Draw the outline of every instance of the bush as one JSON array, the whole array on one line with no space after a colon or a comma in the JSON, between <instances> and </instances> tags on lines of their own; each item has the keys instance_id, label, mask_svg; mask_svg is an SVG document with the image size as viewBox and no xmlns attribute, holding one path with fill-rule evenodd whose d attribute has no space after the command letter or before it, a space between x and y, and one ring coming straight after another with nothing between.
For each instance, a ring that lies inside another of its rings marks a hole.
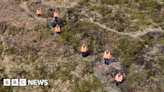
<instances>
[{"instance_id":1,"label":"bush","mask_svg":"<svg viewBox=\"0 0 164 92\"><path fill-rule=\"evenodd\" d=\"M162 18L160 17L155 17L157 18L153 18L153 21L157 23L158 23L162 22Z\"/></svg>"},{"instance_id":2,"label":"bush","mask_svg":"<svg viewBox=\"0 0 164 92\"><path fill-rule=\"evenodd\" d=\"M106 2L108 4L114 5L115 4L119 1L116 0L104 0L106 1L101 3L105 3Z\"/></svg>"},{"instance_id":3,"label":"bush","mask_svg":"<svg viewBox=\"0 0 164 92\"><path fill-rule=\"evenodd\" d=\"M88 6L90 4L88 2L91 0L80 0L82 1L78 2L77 8L80 8L84 5Z\"/></svg>"},{"instance_id":4,"label":"bush","mask_svg":"<svg viewBox=\"0 0 164 92\"><path fill-rule=\"evenodd\" d=\"M126 68L129 68L131 66L132 62L130 59L130 57L126 56L127 57L123 59L125 60L121 61Z\"/></svg>"},{"instance_id":5,"label":"bush","mask_svg":"<svg viewBox=\"0 0 164 92\"><path fill-rule=\"evenodd\" d=\"M15 52L17 50L13 47L11 48L9 48L4 51L11 55L13 55Z\"/></svg>"},{"instance_id":6,"label":"bush","mask_svg":"<svg viewBox=\"0 0 164 92\"><path fill-rule=\"evenodd\" d=\"M91 81L85 80L79 81L79 80L78 78L74 84L74 89L73 87L74 91L72 92L76 91L77 92L90 92L91 90L96 91L99 89L101 89L101 92L106 92L103 90L104 84L102 84L99 78L98 79L95 75L91 76L93 77L93 81L91 84ZM82 82L81 86L80 84L79 86L79 82Z\"/></svg>"},{"instance_id":7,"label":"bush","mask_svg":"<svg viewBox=\"0 0 164 92\"><path fill-rule=\"evenodd\" d=\"M134 73L128 76L126 79L125 83L122 85L121 86L122 90L124 90L126 92L136 91L137 90L137 91L141 89L137 89L137 86L138 86L142 87L140 86L145 87L146 85L148 83L143 81L147 80L147 75L148 77L147 72L143 72L141 73Z\"/></svg>"},{"instance_id":8,"label":"bush","mask_svg":"<svg viewBox=\"0 0 164 92\"><path fill-rule=\"evenodd\" d=\"M99 5L101 6L96 7L98 6L94 6L89 9L92 11L97 11L104 16L107 15L112 12L112 8L106 7L103 5Z\"/></svg>"},{"instance_id":9,"label":"bush","mask_svg":"<svg viewBox=\"0 0 164 92\"><path fill-rule=\"evenodd\" d=\"M148 0L144 1L140 1L139 4L142 6L146 7L150 7L158 10L159 12L161 9L161 5L157 2L159 1L154 1L150 0L146 1Z\"/></svg>"},{"instance_id":10,"label":"bush","mask_svg":"<svg viewBox=\"0 0 164 92\"><path fill-rule=\"evenodd\" d=\"M3 34L7 28L6 22L0 22L0 31L1 29L0 34Z\"/></svg>"},{"instance_id":11,"label":"bush","mask_svg":"<svg viewBox=\"0 0 164 92\"><path fill-rule=\"evenodd\" d=\"M62 28L61 31L62 33L61 34L63 39L67 42L69 42L72 37L72 35L74 31L67 26L66 26Z\"/></svg>"},{"instance_id":12,"label":"bush","mask_svg":"<svg viewBox=\"0 0 164 92\"><path fill-rule=\"evenodd\" d=\"M9 28L10 32L9 30L9 35L12 34L14 34L15 36L16 28L15 26Z\"/></svg>"},{"instance_id":13,"label":"bush","mask_svg":"<svg viewBox=\"0 0 164 92\"><path fill-rule=\"evenodd\" d=\"M30 60L29 63L30 61L35 62L35 60L39 58L39 56L36 52L31 54L30 55Z\"/></svg>"},{"instance_id":14,"label":"bush","mask_svg":"<svg viewBox=\"0 0 164 92\"><path fill-rule=\"evenodd\" d=\"M119 28L115 29L120 32L124 32L125 28L125 27L120 25L120 26L117 27Z\"/></svg>"},{"instance_id":15,"label":"bush","mask_svg":"<svg viewBox=\"0 0 164 92\"><path fill-rule=\"evenodd\" d=\"M126 37L124 37L120 39L118 43L118 47L123 53L127 54L131 57L135 55L137 52L141 50L143 46L142 43L135 39L131 39Z\"/></svg>"},{"instance_id":16,"label":"bush","mask_svg":"<svg viewBox=\"0 0 164 92\"><path fill-rule=\"evenodd\" d=\"M3 50L3 46L1 42L0 43L0 56L2 54Z\"/></svg>"}]
</instances>

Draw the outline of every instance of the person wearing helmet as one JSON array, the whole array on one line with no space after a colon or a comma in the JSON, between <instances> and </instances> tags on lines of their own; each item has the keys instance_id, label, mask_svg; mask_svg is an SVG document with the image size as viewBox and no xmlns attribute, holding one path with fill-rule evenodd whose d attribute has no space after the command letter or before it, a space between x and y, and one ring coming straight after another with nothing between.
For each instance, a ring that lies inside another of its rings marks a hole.
<instances>
[{"instance_id":1,"label":"person wearing helmet","mask_svg":"<svg viewBox=\"0 0 164 92\"><path fill-rule=\"evenodd\" d=\"M120 71L117 75L116 73L115 79L117 88L118 86L119 88L119 86L121 83L123 79L123 77Z\"/></svg>"},{"instance_id":2,"label":"person wearing helmet","mask_svg":"<svg viewBox=\"0 0 164 92\"><path fill-rule=\"evenodd\" d=\"M60 34L60 26L59 28L58 23L55 28L55 32L59 34Z\"/></svg>"},{"instance_id":3,"label":"person wearing helmet","mask_svg":"<svg viewBox=\"0 0 164 92\"><path fill-rule=\"evenodd\" d=\"M81 46L82 57L86 57L87 48L84 43L83 46Z\"/></svg>"},{"instance_id":4,"label":"person wearing helmet","mask_svg":"<svg viewBox=\"0 0 164 92\"><path fill-rule=\"evenodd\" d=\"M41 9L38 8L36 12L39 18L41 15Z\"/></svg>"},{"instance_id":5,"label":"person wearing helmet","mask_svg":"<svg viewBox=\"0 0 164 92\"><path fill-rule=\"evenodd\" d=\"M109 65L110 52L107 50L104 52L103 58L104 56L104 65Z\"/></svg>"},{"instance_id":6,"label":"person wearing helmet","mask_svg":"<svg viewBox=\"0 0 164 92\"><path fill-rule=\"evenodd\" d=\"M55 10L54 15L55 22L57 22L58 18L59 15L57 10Z\"/></svg>"}]
</instances>

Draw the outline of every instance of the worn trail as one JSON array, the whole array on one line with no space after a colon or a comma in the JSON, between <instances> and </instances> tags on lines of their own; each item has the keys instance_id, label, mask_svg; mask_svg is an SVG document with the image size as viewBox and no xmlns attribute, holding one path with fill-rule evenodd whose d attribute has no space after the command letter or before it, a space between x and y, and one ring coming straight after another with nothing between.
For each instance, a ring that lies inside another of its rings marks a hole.
<instances>
[{"instance_id":1,"label":"worn trail","mask_svg":"<svg viewBox=\"0 0 164 92\"><path fill-rule=\"evenodd\" d=\"M104 82L105 82L109 85L110 85L107 80L108 79L103 76L101 75L103 74L101 74L99 69L95 69L95 70L100 78L104 80Z\"/></svg>"},{"instance_id":2,"label":"worn trail","mask_svg":"<svg viewBox=\"0 0 164 92\"><path fill-rule=\"evenodd\" d=\"M141 39L139 40L143 40L138 37L143 36L150 32L157 32L164 33L164 30L158 29L152 29L148 28L142 31L130 32L126 33L128 32L119 32L114 29L112 29L103 24L98 23L100 22L95 22L93 18L88 15L87 12L83 11L80 13L88 17L87 20L88 21L99 26L104 29L109 30L107 31L111 31L118 34L131 37ZM80 20L83 21L84 21L84 19Z\"/></svg>"},{"instance_id":3,"label":"worn trail","mask_svg":"<svg viewBox=\"0 0 164 92\"><path fill-rule=\"evenodd\" d=\"M149 28L142 31L138 30L140 31L132 32L118 32L117 30L113 29L112 29L108 27L104 24L98 23L100 22L95 22L93 18L88 15L87 12L83 11L79 14L81 14L84 15L88 17L87 20L88 21L99 26L104 29L109 30L107 31L111 31L118 34L131 37L136 38L140 39L138 40L143 40L138 37L143 36L146 34L150 32L157 32L164 33L164 31L160 29L151 29ZM32 12L28 9L26 2L22 2L20 6L24 9L36 19L44 21L46 21L46 19L44 18L39 18ZM77 1L76 3L71 3L69 7L64 7L67 8L73 7L77 5ZM64 16L64 13L60 14ZM84 19L80 20L83 21L84 21ZM65 5L64 3L63 8Z\"/></svg>"}]
</instances>

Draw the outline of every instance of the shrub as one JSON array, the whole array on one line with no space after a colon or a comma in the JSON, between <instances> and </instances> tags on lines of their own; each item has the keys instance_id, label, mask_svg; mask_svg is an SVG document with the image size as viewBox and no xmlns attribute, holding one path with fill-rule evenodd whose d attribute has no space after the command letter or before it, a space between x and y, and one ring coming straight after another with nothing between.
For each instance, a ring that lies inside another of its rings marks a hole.
<instances>
[{"instance_id":1,"label":"shrub","mask_svg":"<svg viewBox=\"0 0 164 92\"><path fill-rule=\"evenodd\" d=\"M61 34L63 39L67 42L69 42L72 36L73 32L74 31L67 26L63 27L61 30L62 34Z\"/></svg>"},{"instance_id":2,"label":"shrub","mask_svg":"<svg viewBox=\"0 0 164 92\"><path fill-rule=\"evenodd\" d=\"M116 30L120 32L124 32L125 28L125 27L121 25L120 24Z\"/></svg>"},{"instance_id":3,"label":"shrub","mask_svg":"<svg viewBox=\"0 0 164 92\"><path fill-rule=\"evenodd\" d=\"M39 58L39 55L35 52L31 54L30 55L30 61L35 62L35 60Z\"/></svg>"},{"instance_id":4,"label":"shrub","mask_svg":"<svg viewBox=\"0 0 164 92\"><path fill-rule=\"evenodd\" d=\"M79 79L76 80L74 84L74 89L73 87L74 91L81 92L90 92L91 90L96 91L99 89L101 89L101 92L106 92L103 90L104 84L102 84L99 78L98 78L94 75L91 77L93 78L93 82L91 84L91 81L85 80L79 81ZM80 84L79 86L79 82L82 82L81 86Z\"/></svg>"},{"instance_id":5,"label":"shrub","mask_svg":"<svg viewBox=\"0 0 164 92\"><path fill-rule=\"evenodd\" d=\"M129 84L131 84L131 87L135 87L136 85L140 85L141 82L146 78L147 80L147 73L146 72L142 73L134 74L128 77L127 79ZM133 76L133 77L132 78L132 76ZM146 84L146 83L145 82L145 84Z\"/></svg>"},{"instance_id":6,"label":"shrub","mask_svg":"<svg viewBox=\"0 0 164 92\"><path fill-rule=\"evenodd\" d=\"M2 54L3 50L3 46L1 42L0 43L0 56Z\"/></svg>"},{"instance_id":7,"label":"shrub","mask_svg":"<svg viewBox=\"0 0 164 92\"><path fill-rule=\"evenodd\" d=\"M155 17L157 18L153 18L153 21L157 23L158 23L162 22L162 18L160 17Z\"/></svg>"},{"instance_id":8,"label":"shrub","mask_svg":"<svg viewBox=\"0 0 164 92\"><path fill-rule=\"evenodd\" d=\"M147 81L147 75L148 77L147 72L143 72L141 73L133 73L127 77L125 83L124 83L121 85L122 91L129 92L135 91L138 90L136 91L140 90L141 92L141 89L136 89L139 87L145 87L147 83L146 79Z\"/></svg>"},{"instance_id":9,"label":"shrub","mask_svg":"<svg viewBox=\"0 0 164 92\"><path fill-rule=\"evenodd\" d=\"M89 1L91 0L80 0L82 1L78 2L77 8L80 8L84 5L88 6L89 5Z\"/></svg>"},{"instance_id":10,"label":"shrub","mask_svg":"<svg viewBox=\"0 0 164 92\"><path fill-rule=\"evenodd\" d=\"M0 69L0 73L4 73L5 72L5 68L1 68L3 69Z\"/></svg>"},{"instance_id":11,"label":"shrub","mask_svg":"<svg viewBox=\"0 0 164 92\"><path fill-rule=\"evenodd\" d=\"M161 6L157 1L147 0L149 1L145 0L147 1L141 1L138 3L142 6L146 7L150 7L158 10L159 12L161 10Z\"/></svg>"},{"instance_id":12,"label":"shrub","mask_svg":"<svg viewBox=\"0 0 164 92\"><path fill-rule=\"evenodd\" d=\"M102 3L106 3L105 2L108 4L109 4L113 5L117 3L117 0L104 0L106 1Z\"/></svg>"},{"instance_id":13,"label":"shrub","mask_svg":"<svg viewBox=\"0 0 164 92\"><path fill-rule=\"evenodd\" d=\"M17 50L13 47L11 48L9 48L4 51L11 55L13 55L15 52Z\"/></svg>"},{"instance_id":14,"label":"shrub","mask_svg":"<svg viewBox=\"0 0 164 92\"><path fill-rule=\"evenodd\" d=\"M142 43L135 39L131 39L126 37L122 37L119 41L118 43L118 47L121 51L122 49L122 53L123 51L126 55L127 54L132 57L133 56L139 51L141 50L143 46Z\"/></svg>"},{"instance_id":15,"label":"shrub","mask_svg":"<svg viewBox=\"0 0 164 92\"><path fill-rule=\"evenodd\" d=\"M9 30L9 35L12 34L14 34L15 36L16 28L15 26L9 28L10 32Z\"/></svg>"},{"instance_id":16,"label":"shrub","mask_svg":"<svg viewBox=\"0 0 164 92\"><path fill-rule=\"evenodd\" d=\"M95 11L97 11L104 16L107 15L112 12L112 8L107 7L103 5L99 5L101 6L96 7L98 6L94 6L90 8L90 10Z\"/></svg>"},{"instance_id":17,"label":"shrub","mask_svg":"<svg viewBox=\"0 0 164 92\"><path fill-rule=\"evenodd\" d=\"M4 33L7 28L6 22L0 22L0 31L1 29L0 34Z\"/></svg>"},{"instance_id":18,"label":"shrub","mask_svg":"<svg viewBox=\"0 0 164 92\"><path fill-rule=\"evenodd\" d=\"M121 61L126 68L129 68L131 66L132 62L130 59L130 57L126 56L127 57L123 59L125 60Z\"/></svg>"}]
</instances>

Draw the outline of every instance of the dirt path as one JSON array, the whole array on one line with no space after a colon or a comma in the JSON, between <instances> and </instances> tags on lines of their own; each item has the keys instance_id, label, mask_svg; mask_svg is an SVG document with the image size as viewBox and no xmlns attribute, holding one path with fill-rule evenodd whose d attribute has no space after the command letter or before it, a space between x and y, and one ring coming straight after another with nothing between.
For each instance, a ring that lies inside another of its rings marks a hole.
<instances>
[{"instance_id":1,"label":"dirt path","mask_svg":"<svg viewBox=\"0 0 164 92\"><path fill-rule=\"evenodd\" d=\"M93 18L88 15L87 12L83 11L79 14L81 14L84 15L88 17L87 20L88 21L99 26L104 29L105 29L109 31L111 31L118 34L127 36L135 38L138 38L139 40L143 40L139 38L139 37L144 35L150 32L159 32L164 33L164 31L160 29L151 29L149 28L142 31L132 32L127 32L129 33L125 32L127 33L123 32L119 32L114 29L112 29L103 24L99 23L100 22L95 22ZM37 14L35 14L29 10L26 4L26 2L22 2L22 4L20 6L24 9L36 19L39 20L46 21L46 18L39 18L35 15ZM65 2L65 3L61 5L57 4L56 4L57 6L55 7L64 7L65 9L68 8L73 7L77 5L77 2L70 2L72 3ZM61 16L63 15L64 17L65 13L63 12L66 12L64 9L62 13L61 11ZM43 2L44 5L48 5L50 3L45 2L45 3ZM81 19L81 21L84 21L84 19ZM49 5L52 6L52 3Z\"/></svg>"},{"instance_id":2,"label":"dirt path","mask_svg":"<svg viewBox=\"0 0 164 92\"><path fill-rule=\"evenodd\" d=\"M82 10L81 14L87 16L88 17L87 21L88 21L99 26L104 29L109 30L107 31L112 31L112 32L122 35L128 35L130 37L137 38L141 40L143 40L138 37L143 36L146 34L150 32L159 32L164 33L164 30L158 29L154 29L148 28L142 31L132 32L127 32L129 33L125 32L127 33L123 32L119 32L114 29L112 29L103 24L98 23L100 22L95 22L93 18L88 15L87 12L83 11ZM84 21L84 19L81 19L81 21Z\"/></svg>"},{"instance_id":3,"label":"dirt path","mask_svg":"<svg viewBox=\"0 0 164 92\"><path fill-rule=\"evenodd\" d=\"M95 70L100 78L104 80L104 82L106 82L109 86L110 84L108 82L106 77L102 76L102 74L101 74L99 69L95 68Z\"/></svg>"},{"instance_id":4,"label":"dirt path","mask_svg":"<svg viewBox=\"0 0 164 92\"><path fill-rule=\"evenodd\" d=\"M75 2L70 2L66 0L64 2L58 1L54 1L46 2L42 2L42 5L50 6L51 7L55 7L53 6L61 8L65 7L63 8L68 8L76 6L80 0L74 1Z\"/></svg>"},{"instance_id":5,"label":"dirt path","mask_svg":"<svg viewBox=\"0 0 164 92\"><path fill-rule=\"evenodd\" d=\"M54 6L59 8L63 8L61 12L58 14L60 14L59 18L63 18L67 12L67 8L70 8L76 6L80 0L79 0L75 2L70 2L72 3L68 2L64 2L60 3L56 1L46 2L42 2L42 5L51 6L49 7L54 7ZM45 18L40 17L39 19L36 15L36 14L30 11L27 6L27 2L22 2L20 5L22 8L26 10L26 13L27 11L30 15L34 16L32 17L38 20L47 21L47 19Z\"/></svg>"},{"instance_id":6,"label":"dirt path","mask_svg":"<svg viewBox=\"0 0 164 92\"><path fill-rule=\"evenodd\" d=\"M101 73L99 68L94 68L95 73L94 71L94 73L106 83L110 88L111 89L107 89L112 91L110 92L120 92L120 90L116 87L112 85L109 83L107 78L101 74ZM108 91L107 90L107 92L108 92Z\"/></svg>"}]
</instances>

